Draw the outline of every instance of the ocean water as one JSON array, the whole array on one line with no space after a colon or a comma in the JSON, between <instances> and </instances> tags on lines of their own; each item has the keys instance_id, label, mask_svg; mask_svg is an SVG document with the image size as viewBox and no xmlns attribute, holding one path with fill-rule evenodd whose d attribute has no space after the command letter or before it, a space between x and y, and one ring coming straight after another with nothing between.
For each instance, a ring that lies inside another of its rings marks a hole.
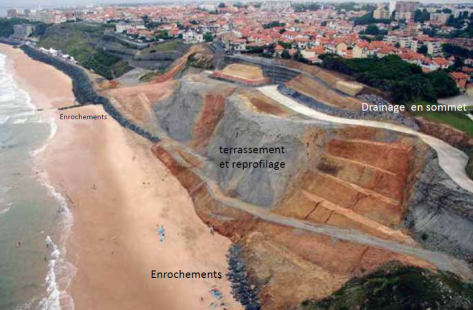
<instances>
[{"instance_id":1,"label":"ocean water","mask_svg":"<svg viewBox=\"0 0 473 310\"><path fill-rule=\"evenodd\" d=\"M75 272L75 267L66 260L66 242L73 220L65 199L50 185L48 177L42 166L41 154L55 133L56 127L51 115L46 112L37 112L28 93L21 89L16 82L8 65L6 56L0 53L0 310L21 309L73 309L73 300L67 293L67 288Z\"/></svg>"}]
</instances>

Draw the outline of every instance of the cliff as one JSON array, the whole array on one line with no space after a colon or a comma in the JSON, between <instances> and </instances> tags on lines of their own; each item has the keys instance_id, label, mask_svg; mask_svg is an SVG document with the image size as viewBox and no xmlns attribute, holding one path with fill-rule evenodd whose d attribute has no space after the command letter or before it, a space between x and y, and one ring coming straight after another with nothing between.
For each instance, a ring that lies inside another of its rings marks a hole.
<instances>
[{"instance_id":1,"label":"cliff","mask_svg":"<svg viewBox=\"0 0 473 310\"><path fill-rule=\"evenodd\" d=\"M437 252L444 252L468 260L471 241L471 197L457 187L450 186L448 177L442 173L429 147L415 137L381 129L338 125L329 122L309 120L299 115L287 112L275 102L253 89L211 79L202 74L182 77L173 95L153 106L162 141L154 149L155 154L181 182L194 200L196 211L201 218L219 232L230 237L240 245L250 280L258 289L258 300L265 309L286 309L293 307L309 297L320 299L330 295L352 277L367 274L390 260L397 260L406 265L454 271L447 266L452 258ZM253 168L244 170L237 167L221 168L221 162L256 162L262 159L274 162L286 162L286 168L278 170ZM224 154L219 147L282 147L288 151L284 154ZM442 245L441 239L446 240L465 240ZM433 251L423 252L419 244Z\"/></svg>"}]
</instances>

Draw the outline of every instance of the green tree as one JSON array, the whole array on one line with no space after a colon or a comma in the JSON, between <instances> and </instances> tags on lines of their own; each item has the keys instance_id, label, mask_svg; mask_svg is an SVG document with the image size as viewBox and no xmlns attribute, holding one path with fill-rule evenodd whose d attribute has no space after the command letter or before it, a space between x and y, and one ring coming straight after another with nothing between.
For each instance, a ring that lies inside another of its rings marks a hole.
<instances>
[{"instance_id":1,"label":"green tree","mask_svg":"<svg viewBox=\"0 0 473 310\"><path fill-rule=\"evenodd\" d=\"M448 54L451 55L458 56L464 58L473 58L473 51L467 49L456 45L448 44L444 44L442 47L443 51Z\"/></svg>"},{"instance_id":2,"label":"green tree","mask_svg":"<svg viewBox=\"0 0 473 310\"><path fill-rule=\"evenodd\" d=\"M277 27L284 27L285 25L286 24L281 22L275 21L273 21L269 23L263 25L263 28L267 29Z\"/></svg>"},{"instance_id":3,"label":"green tree","mask_svg":"<svg viewBox=\"0 0 473 310\"><path fill-rule=\"evenodd\" d=\"M378 26L374 25L368 25L365 31L364 30L364 34L373 35L378 35L380 30L379 30Z\"/></svg>"},{"instance_id":4,"label":"green tree","mask_svg":"<svg viewBox=\"0 0 473 310\"><path fill-rule=\"evenodd\" d=\"M203 35L203 39L207 42L212 42L214 38L213 39L213 34L210 32L208 32Z\"/></svg>"},{"instance_id":5,"label":"green tree","mask_svg":"<svg viewBox=\"0 0 473 310\"><path fill-rule=\"evenodd\" d=\"M291 59L291 55L289 53L287 49L284 49L281 54L281 57L285 59Z\"/></svg>"},{"instance_id":6,"label":"green tree","mask_svg":"<svg viewBox=\"0 0 473 310\"><path fill-rule=\"evenodd\" d=\"M360 17L355 18L354 22L356 26L357 25L364 25L380 23L386 24L390 24L392 20L388 19L375 19L373 16L373 12L370 12Z\"/></svg>"},{"instance_id":7,"label":"green tree","mask_svg":"<svg viewBox=\"0 0 473 310\"><path fill-rule=\"evenodd\" d=\"M461 71L461 70L465 65L463 59L459 57L456 57L453 66L452 64L449 68L450 71Z\"/></svg>"},{"instance_id":8,"label":"green tree","mask_svg":"<svg viewBox=\"0 0 473 310\"><path fill-rule=\"evenodd\" d=\"M418 50L419 53L426 55L428 54L428 49L426 45L422 45Z\"/></svg>"},{"instance_id":9,"label":"green tree","mask_svg":"<svg viewBox=\"0 0 473 310\"><path fill-rule=\"evenodd\" d=\"M226 7L225 3L221 2L223 3L219 3L218 7L221 8L225 8Z\"/></svg>"},{"instance_id":10,"label":"green tree","mask_svg":"<svg viewBox=\"0 0 473 310\"><path fill-rule=\"evenodd\" d=\"M285 49L290 49L292 48L292 44L287 42L279 41L278 42L279 46L280 45Z\"/></svg>"},{"instance_id":11,"label":"green tree","mask_svg":"<svg viewBox=\"0 0 473 310\"><path fill-rule=\"evenodd\" d=\"M427 74L426 76L430 81L436 94L436 97L439 98L449 97L458 95L460 92L454 80L450 76L447 71L442 70L438 70Z\"/></svg>"},{"instance_id":12,"label":"green tree","mask_svg":"<svg viewBox=\"0 0 473 310\"><path fill-rule=\"evenodd\" d=\"M416 22L420 22L422 23L430 20L430 13L425 9L423 10L416 10L414 16L415 23Z\"/></svg>"}]
</instances>

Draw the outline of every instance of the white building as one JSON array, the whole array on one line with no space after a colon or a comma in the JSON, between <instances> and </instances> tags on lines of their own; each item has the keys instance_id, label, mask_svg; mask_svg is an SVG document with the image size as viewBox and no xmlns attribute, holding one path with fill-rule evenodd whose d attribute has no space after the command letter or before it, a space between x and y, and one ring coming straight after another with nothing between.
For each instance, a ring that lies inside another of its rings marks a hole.
<instances>
[{"instance_id":1,"label":"white building","mask_svg":"<svg viewBox=\"0 0 473 310\"><path fill-rule=\"evenodd\" d=\"M390 17L391 15L389 10L384 8L384 7L379 6L373 13L373 17L376 19L390 19Z\"/></svg>"},{"instance_id":2,"label":"white building","mask_svg":"<svg viewBox=\"0 0 473 310\"><path fill-rule=\"evenodd\" d=\"M21 39L25 39L26 38L32 34L34 30L34 26L33 25L25 24L21 24L17 25L13 25L14 31L13 37Z\"/></svg>"},{"instance_id":3,"label":"white building","mask_svg":"<svg viewBox=\"0 0 473 310\"><path fill-rule=\"evenodd\" d=\"M442 53L442 43L439 41L430 41L432 42L427 42L427 50L428 54L435 56L441 55Z\"/></svg>"},{"instance_id":4,"label":"white building","mask_svg":"<svg viewBox=\"0 0 473 310\"><path fill-rule=\"evenodd\" d=\"M133 25L124 22L120 22L116 24L116 32L119 33L123 33L131 29L133 29Z\"/></svg>"},{"instance_id":5,"label":"white building","mask_svg":"<svg viewBox=\"0 0 473 310\"><path fill-rule=\"evenodd\" d=\"M191 30L186 31L188 32L183 33L183 39L185 44L196 44L203 43L204 41L203 36L204 35Z\"/></svg>"},{"instance_id":6,"label":"white building","mask_svg":"<svg viewBox=\"0 0 473 310\"><path fill-rule=\"evenodd\" d=\"M396 2L395 0L391 0L389 3L389 7L390 17L396 9Z\"/></svg>"},{"instance_id":7,"label":"white building","mask_svg":"<svg viewBox=\"0 0 473 310\"><path fill-rule=\"evenodd\" d=\"M412 42L413 43L412 37L399 37L399 44L401 48L409 48L409 50L412 46Z\"/></svg>"},{"instance_id":8,"label":"white building","mask_svg":"<svg viewBox=\"0 0 473 310\"><path fill-rule=\"evenodd\" d=\"M217 10L217 9L216 5L212 4L202 4L198 6L198 9L209 12L216 12Z\"/></svg>"}]
</instances>

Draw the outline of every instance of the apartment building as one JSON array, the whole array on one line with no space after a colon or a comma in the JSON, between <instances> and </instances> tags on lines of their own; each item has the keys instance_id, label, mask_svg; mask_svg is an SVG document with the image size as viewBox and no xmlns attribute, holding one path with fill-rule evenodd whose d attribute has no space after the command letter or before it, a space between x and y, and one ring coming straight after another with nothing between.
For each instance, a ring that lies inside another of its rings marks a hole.
<instances>
[{"instance_id":1,"label":"apartment building","mask_svg":"<svg viewBox=\"0 0 473 310\"><path fill-rule=\"evenodd\" d=\"M28 37L33 33L35 28L33 25L25 24L21 24L17 25L13 25L14 31L13 37L16 38L20 39L24 39Z\"/></svg>"},{"instance_id":2,"label":"apartment building","mask_svg":"<svg viewBox=\"0 0 473 310\"><path fill-rule=\"evenodd\" d=\"M377 9L373 11L373 17L376 19L390 19L391 14L390 14L389 10L384 7L378 7Z\"/></svg>"}]
</instances>

